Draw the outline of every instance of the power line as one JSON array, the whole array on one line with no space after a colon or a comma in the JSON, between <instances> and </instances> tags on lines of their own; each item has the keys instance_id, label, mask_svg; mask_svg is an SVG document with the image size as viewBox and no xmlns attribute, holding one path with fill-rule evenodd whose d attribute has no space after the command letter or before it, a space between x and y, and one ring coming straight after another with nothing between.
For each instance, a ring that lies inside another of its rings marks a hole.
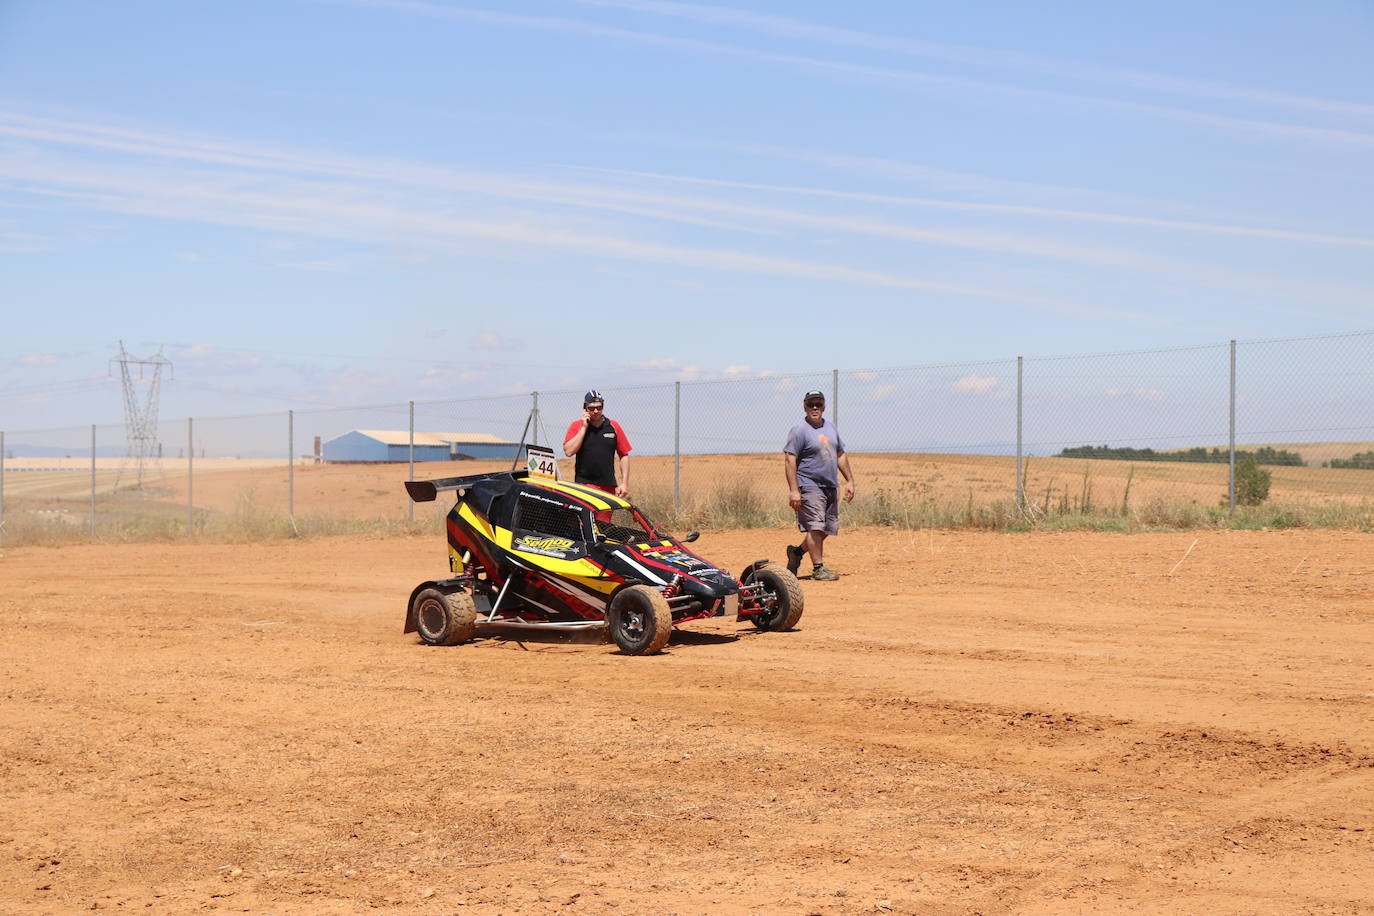
<instances>
[{"instance_id":1,"label":"power line","mask_svg":"<svg viewBox=\"0 0 1374 916\"><path fill-rule=\"evenodd\" d=\"M110 387L114 383L108 378L101 377L55 381L23 386L6 386L0 389L0 400L19 400L37 396L76 393Z\"/></svg>"}]
</instances>

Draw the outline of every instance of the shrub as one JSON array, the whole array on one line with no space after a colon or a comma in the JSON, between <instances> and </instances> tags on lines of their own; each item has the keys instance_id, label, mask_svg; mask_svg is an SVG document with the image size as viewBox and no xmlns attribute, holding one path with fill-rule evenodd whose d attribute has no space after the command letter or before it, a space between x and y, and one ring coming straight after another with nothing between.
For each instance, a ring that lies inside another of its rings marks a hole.
<instances>
[{"instance_id":1,"label":"shrub","mask_svg":"<svg viewBox=\"0 0 1374 916\"><path fill-rule=\"evenodd\" d=\"M1236 504L1244 506L1258 506L1268 498L1271 484L1271 472L1259 467L1254 457L1248 457L1236 465L1235 474L1235 488Z\"/></svg>"}]
</instances>

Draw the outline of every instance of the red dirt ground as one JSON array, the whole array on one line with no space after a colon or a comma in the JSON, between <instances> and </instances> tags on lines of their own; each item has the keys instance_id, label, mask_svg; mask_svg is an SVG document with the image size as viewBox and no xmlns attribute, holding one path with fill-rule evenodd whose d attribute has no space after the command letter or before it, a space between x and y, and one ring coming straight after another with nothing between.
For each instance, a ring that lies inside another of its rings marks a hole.
<instances>
[{"instance_id":1,"label":"red dirt ground","mask_svg":"<svg viewBox=\"0 0 1374 916\"><path fill-rule=\"evenodd\" d=\"M337 538L272 543L5 548L1 557L0 912L59 913L97 909L180 911L637 914L1084 913L1374 913L1374 538L1354 532L1312 531L1143 534L999 534L861 530L831 542L838 583L802 582L809 606L796 632L761 635L728 619L691 624L660 657L627 657L588 639L485 636L466 646L432 649L401 633L404 600L415 582L446 570L443 546L432 539ZM728 568L782 552L786 531L709 533L696 546Z\"/></svg>"}]
</instances>

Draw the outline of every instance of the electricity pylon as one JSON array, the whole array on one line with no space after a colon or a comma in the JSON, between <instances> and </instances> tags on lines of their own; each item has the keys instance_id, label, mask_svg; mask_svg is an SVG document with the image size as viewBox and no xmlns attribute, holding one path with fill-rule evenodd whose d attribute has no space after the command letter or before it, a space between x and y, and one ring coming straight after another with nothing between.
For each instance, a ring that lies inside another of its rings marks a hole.
<instances>
[{"instance_id":1,"label":"electricity pylon","mask_svg":"<svg viewBox=\"0 0 1374 916\"><path fill-rule=\"evenodd\" d=\"M160 379L163 367L171 367L172 363L162 355L162 346L153 357L141 358L130 355L120 340L120 353L117 359L121 368L123 386L128 456L135 461L138 488L142 489L146 462L157 454L157 446ZM136 375L131 367L137 367Z\"/></svg>"}]
</instances>

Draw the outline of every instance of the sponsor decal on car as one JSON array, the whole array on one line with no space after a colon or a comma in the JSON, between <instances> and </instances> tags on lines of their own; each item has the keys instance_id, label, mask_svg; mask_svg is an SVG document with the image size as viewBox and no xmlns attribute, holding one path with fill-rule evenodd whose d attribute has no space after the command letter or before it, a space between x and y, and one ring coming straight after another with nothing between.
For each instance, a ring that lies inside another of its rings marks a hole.
<instances>
[{"instance_id":1,"label":"sponsor decal on car","mask_svg":"<svg viewBox=\"0 0 1374 916\"><path fill-rule=\"evenodd\" d=\"M518 492L520 497L536 500L563 508L575 508L564 500L552 499L536 493L527 490Z\"/></svg>"},{"instance_id":2,"label":"sponsor decal on car","mask_svg":"<svg viewBox=\"0 0 1374 916\"><path fill-rule=\"evenodd\" d=\"M698 569L711 565L704 561L687 553L679 551L662 551L651 554L655 559L688 569Z\"/></svg>"},{"instance_id":3,"label":"sponsor decal on car","mask_svg":"<svg viewBox=\"0 0 1374 916\"><path fill-rule=\"evenodd\" d=\"M566 538L534 535L524 535L514 540L512 546L515 550L545 556L559 558L567 558L574 548L574 541Z\"/></svg>"}]
</instances>

